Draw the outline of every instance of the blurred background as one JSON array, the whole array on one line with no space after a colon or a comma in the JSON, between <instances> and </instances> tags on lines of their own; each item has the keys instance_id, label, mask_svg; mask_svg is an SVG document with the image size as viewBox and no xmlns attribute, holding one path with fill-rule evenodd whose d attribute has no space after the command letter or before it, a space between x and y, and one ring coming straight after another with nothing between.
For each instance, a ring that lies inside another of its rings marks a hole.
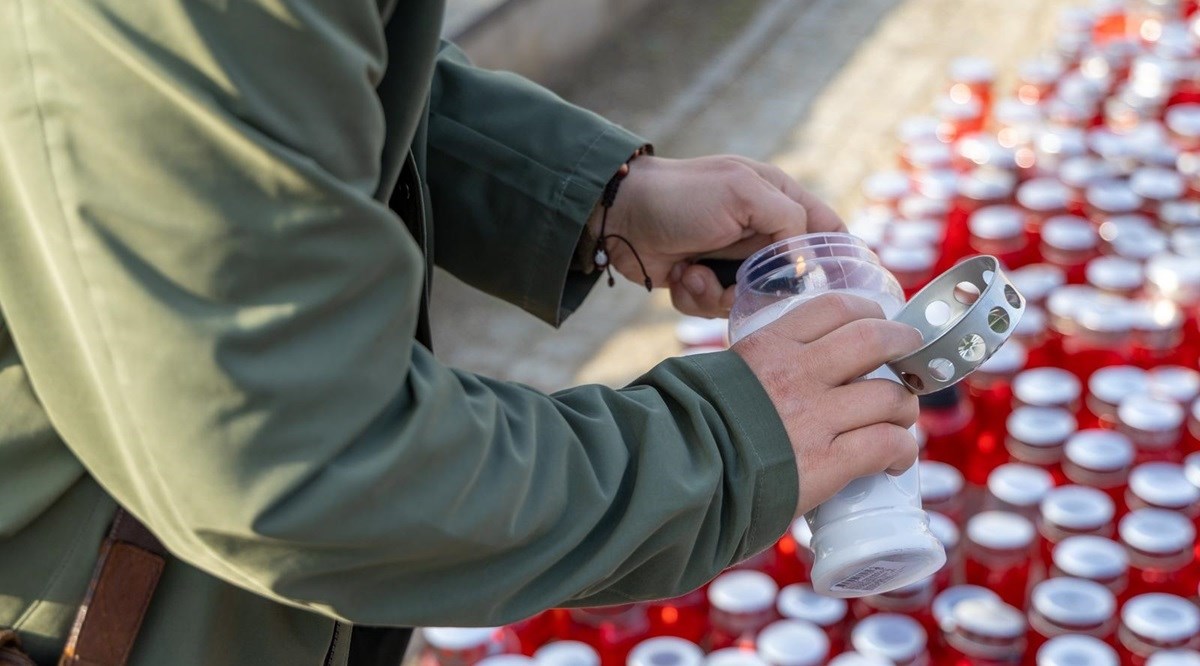
<instances>
[{"instance_id":1,"label":"blurred background","mask_svg":"<svg viewBox=\"0 0 1200 666\"><path fill-rule=\"evenodd\" d=\"M676 158L733 152L777 164L848 217L861 205L861 181L875 170L895 168L898 126L907 117L929 114L945 89L950 61L962 56L984 56L996 66L998 91L1012 91L1019 63L1051 47L1059 10L1079 3L1066 0L497 0L450 0L444 32L482 66L515 71L546 85L570 101L596 111L654 142L659 155ZM648 294L638 286L620 280L612 290L600 283L582 308L557 331L510 306L469 289L442 271L434 282L434 343L440 357L450 365L551 391L584 382L620 386L682 348L674 333L680 317L671 309L667 293Z\"/></svg>"},{"instance_id":2,"label":"blurred background","mask_svg":"<svg viewBox=\"0 0 1200 666\"><path fill-rule=\"evenodd\" d=\"M908 116L928 114L946 87L949 62L964 55L982 56L996 65L998 91L1012 91L1019 63L1051 46L1058 11L1080 2L1063 0L450 0L444 31L481 66L516 71L651 140L661 156L686 157L732 152L777 164L848 217L859 206L862 180L877 169L895 168L898 125ZM599 283L582 308L558 332L511 307L467 288L443 271L434 280L433 336L439 356L450 365L551 390L580 383L623 384L682 348L673 333L678 320L665 293L651 294L624 280L611 290Z\"/></svg>"}]
</instances>

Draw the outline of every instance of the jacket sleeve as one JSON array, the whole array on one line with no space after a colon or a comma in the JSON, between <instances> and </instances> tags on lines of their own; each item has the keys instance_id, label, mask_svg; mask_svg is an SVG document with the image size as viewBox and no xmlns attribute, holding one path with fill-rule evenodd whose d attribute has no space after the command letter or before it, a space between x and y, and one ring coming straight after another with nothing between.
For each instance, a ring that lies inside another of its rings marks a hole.
<instances>
[{"instance_id":1,"label":"jacket sleeve","mask_svg":"<svg viewBox=\"0 0 1200 666\"><path fill-rule=\"evenodd\" d=\"M587 386L551 396L446 368L413 340L423 271L420 252L399 219L372 197L384 124L372 84L384 61L373 3L304 0L260 9L250 3L97 3L18 0L0 5L0 24L14 32L0 42L0 69L8 78L0 109L0 303L37 394L58 433L99 483L152 529L174 554L198 568L264 596L352 622L382 625L507 622L561 602L588 604L670 595L699 585L724 567L766 546L785 529L798 497L795 463L782 425L758 381L735 354L721 353L666 362L623 391Z\"/></svg>"},{"instance_id":2,"label":"jacket sleeve","mask_svg":"<svg viewBox=\"0 0 1200 666\"><path fill-rule=\"evenodd\" d=\"M427 165L435 228L435 262L472 286L517 305L553 325L558 325L582 303L598 274L585 275L569 269L586 220L598 202L606 182L645 140L593 113L567 103L549 91L517 75L472 67L458 47L445 42L438 59L431 91Z\"/></svg>"}]
</instances>

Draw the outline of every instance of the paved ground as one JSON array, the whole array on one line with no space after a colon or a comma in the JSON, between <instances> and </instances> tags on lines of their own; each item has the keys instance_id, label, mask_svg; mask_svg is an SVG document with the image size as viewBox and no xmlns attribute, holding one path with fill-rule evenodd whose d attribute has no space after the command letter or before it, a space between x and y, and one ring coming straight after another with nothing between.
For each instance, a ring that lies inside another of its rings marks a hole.
<instances>
[{"instance_id":1,"label":"paved ground","mask_svg":"<svg viewBox=\"0 0 1200 666\"><path fill-rule=\"evenodd\" d=\"M946 64L959 54L991 57L1010 76L1018 62L1048 45L1057 9L1077 2L1066 0L665 0L622 32L619 38L557 81L546 82L569 99L605 114L653 140L663 155L684 156L730 152L773 161L833 203L845 215L858 203L858 183L872 170L889 167L895 157L894 128L905 117L926 112L944 83ZM677 319L663 293L650 296L636 286L600 287L559 332L524 315L516 309L469 291L442 272L435 283L434 332L439 356L453 365L551 390L586 381L620 385L679 349L672 332ZM1003 78L1000 90L1009 89L1010 78Z\"/></svg>"}]
</instances>

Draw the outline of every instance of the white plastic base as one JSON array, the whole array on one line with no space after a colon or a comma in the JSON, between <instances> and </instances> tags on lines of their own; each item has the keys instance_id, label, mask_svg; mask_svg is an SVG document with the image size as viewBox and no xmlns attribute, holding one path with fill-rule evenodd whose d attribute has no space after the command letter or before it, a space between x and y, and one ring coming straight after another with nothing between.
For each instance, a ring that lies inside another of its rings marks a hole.
<instances>
[{"instance_id":1,"label":"white plastic base","mask_svg":"<svg viewBox=\"0 0 1200 666\"><path fill-rule=\"evenodd\" d=\"M927 516L923 510L903 506L857 514L824 526L813 533L812 546L815 556L812 572L812 584L815 591L828 596L845 598L866 596L890 591L915 582L933 574L945 564L946 556L940 543L929 529Z\"/></svg>"}]
</instances>

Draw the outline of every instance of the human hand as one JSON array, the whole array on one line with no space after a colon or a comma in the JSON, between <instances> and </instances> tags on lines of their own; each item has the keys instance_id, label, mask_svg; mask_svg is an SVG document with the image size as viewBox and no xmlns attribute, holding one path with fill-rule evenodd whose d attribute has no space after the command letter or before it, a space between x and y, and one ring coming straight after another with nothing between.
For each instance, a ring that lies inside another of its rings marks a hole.
<instances>
[{"instance_id":1,"label":"human hand","mask_svg":"<svg viewBox=\"0 0 1200 666\"><path fill-rule=\"evenodd\" d=\"M675 307L686 314L711 317L728 315L735 291L722 287L711 269L691 262L702 257L740 259L773 242L804 233L846 230L838 215L775 166L736 156L716 156L691 159L666 159L646 155L631 161L606 222L606 233L624 235L636 249L654 286L669 286ZM632 253L623 243L612 241L606 243L612 267L633 282L642 283L644 275ZM599 231L599 213L588 222L594 235Z\"/></svg>"},{"instance_id":2,"label":"human hand","mask_svg":"<svg viewBox=\"0 0 1200 666\"><path fill-rule=\"evenodd\" d=\"M908 428L918 419L918 398L897 382L884 379L856 380L887 362L919 349L923 338L915 328L886 319L878 304L857 296L832 293L818 296L734 344L731 349L742 357L766 389L787 430L796 457L800 484L798 516L826 500L855 478L885 471L899 473L914 464L919 447Z\"/></svg>"}]
</instances>

